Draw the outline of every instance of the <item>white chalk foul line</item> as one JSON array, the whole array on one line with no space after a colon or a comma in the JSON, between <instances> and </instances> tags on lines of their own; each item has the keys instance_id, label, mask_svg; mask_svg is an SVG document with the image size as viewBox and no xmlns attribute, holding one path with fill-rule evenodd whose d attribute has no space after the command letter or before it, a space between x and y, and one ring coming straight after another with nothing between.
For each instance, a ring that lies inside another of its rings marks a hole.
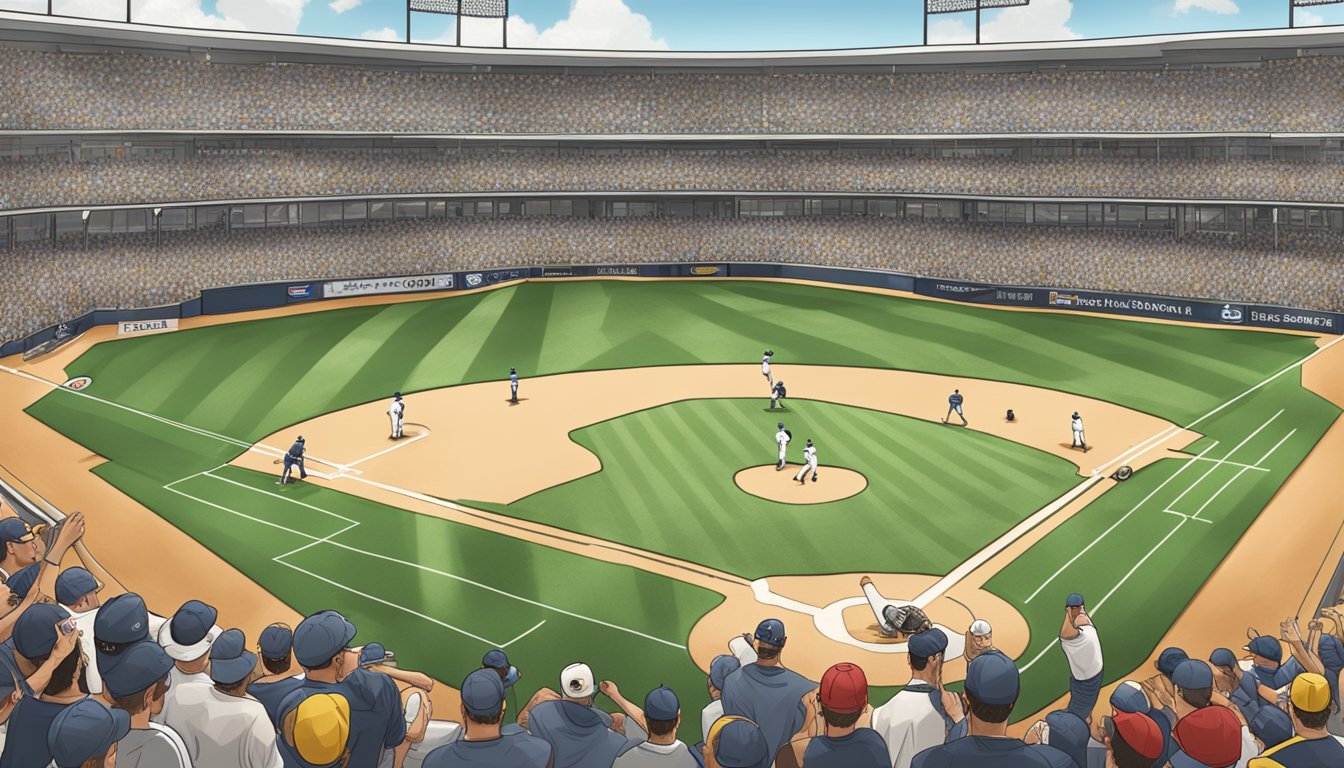
<instances>
[{"instance_id":1,"label":"white chalk foul line","mask_svg":"<svg viewBox=\"0 0 1344 768\"><path fill-rule=\"evenodd\" d=\"M389 447L345 465L344 469L348 471L362 463L384 455L398 449L403 448L411 444L429 437L432 433L428 428L423 425L418 425L424 430L422 433L408 440L401 441Z\"/></svg>"},{"instance_id":2,"label":"white chalk foul line","mask_svg":"<svg viewBox=\"0 0 1344 768\"><path fill-rule=\"evenodd\" d=\"M547 622L543 619L534 626L511 640L503 644L498 646L502 650L516 643L544 625Z\"/></svg>"}]
</instances>

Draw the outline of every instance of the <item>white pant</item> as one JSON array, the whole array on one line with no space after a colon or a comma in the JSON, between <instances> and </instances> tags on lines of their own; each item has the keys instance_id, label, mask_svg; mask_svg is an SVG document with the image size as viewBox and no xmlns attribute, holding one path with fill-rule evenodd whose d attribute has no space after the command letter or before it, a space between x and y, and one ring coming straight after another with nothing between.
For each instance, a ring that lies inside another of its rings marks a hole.
<instances>
[{"instance_id":1,"label":"white pant","mask_svg":"<svg viewBox=\"0 0 1344 768\"><path fill-rule=\"evenodd\" d=\"M787 444L779 444L778 457L778 465L782 466L786 464L786 460Z\"/></svg>"},{"instance_id":2,"label":"white pant","mask_svg":"<svg viewBox=\"0 0 1344 768\"><path fill-rule=\"evenodd\" d=\"M1074 444L1081 445L1085 445L1084 432L1083 430L1073 430L1073 440Z\"/></svg>"},{"instance_id":3,"label":"white pant","mask_svg":"<svg viewBox=\"0 0 1344 768\"><path fill-rule=\"evenodd\" d=\"M762 374L766 377L771 388L773 388L773 379L770 368L770 364L762 364Z\"/></svg>"},{"instance_id":4,"label":"white pant","mask_svg":"<svg viewBox=\"0 0 1344 768\"><path fill-rule=\"evenodd\" d=\"M403 431L402 433L403 420L402 416L390 413L389 416L391 424L392 437L402 437Z\"/></svg>"},{"instance_id":5,"label":"white pant","mask_svg":"<svg viewBox=\"0 0 1344 768\"><path fill-rule=\"evenodd\" d=\"M804 480L809 473L816 475L817 465L815 461L812 461L803 466L793 479L798 480Z\"/></svg>"}]
</instances>

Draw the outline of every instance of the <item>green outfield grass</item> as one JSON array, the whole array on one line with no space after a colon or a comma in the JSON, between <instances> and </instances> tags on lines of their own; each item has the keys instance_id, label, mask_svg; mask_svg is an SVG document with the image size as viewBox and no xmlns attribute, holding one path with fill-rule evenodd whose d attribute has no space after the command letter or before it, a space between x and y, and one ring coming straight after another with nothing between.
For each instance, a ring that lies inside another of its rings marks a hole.
<instances>
[{"instance_id":1,"label":"green outfield grass","mask_svg":"<svg viewBox=\"0 0 1344 768\"><path fill-rule=\"evenodd\" d=\"M504 378L511 365L529 376L602 368L758 361L762 349L773 348L781 371L793 362L899 368L1044 386L1119 402L1185 425L1311 353L1313 340L1296 336L1181 327L1070 315L1011 312L797 285L739 282L596 282L532 283L466 296L314 313L99 344L67 367L68 376L91 375L90 398L58 390L32 406L28 412L107 459L95 472L212 549L302 613L333 606L357 619L363 639L383 640L411 665L452 683L461 679L488 646L531 631L508 650L525 672L526 693L581 657L633 692L664 681L677 688L688 711L704 705L703 680L681 645L694 620L718 600L697 588L316 488L277 488L269 477L221 466L251 443L294 422L402 392ZM773 460L773 416L732 400L669 405L581 430L574 436L603 460L605 470L502 509L750 575L833 570L942 571L1074 482L1062 461L976 433L828 404L797 401L789 419L822 435L822 464L846 464L868 474L870 489L846 502L805 508L773 504L730 490L733 471ZM1097 610L1110 679L1127 672L1148 650L1339 412L1306 390L1292 371L1197 426L1207 458L1220 458L1267 421L1229 460L1259 468L1168 460L1143 471L1053 532L988 584L1024 612L1032 629L1020 716L1066 690L1066 664L1052 644L1064 594L1080 590ZM639 439L653 427L678 436L664 447ZM839 536L841 516L865 520L847 539ZM1166 513L1166 506L1191 516L1207 502L1198 522ZM790 562L767 548L794 545ZM673 480L689 469L700 482Z\"/></svg>"}]
</instances>

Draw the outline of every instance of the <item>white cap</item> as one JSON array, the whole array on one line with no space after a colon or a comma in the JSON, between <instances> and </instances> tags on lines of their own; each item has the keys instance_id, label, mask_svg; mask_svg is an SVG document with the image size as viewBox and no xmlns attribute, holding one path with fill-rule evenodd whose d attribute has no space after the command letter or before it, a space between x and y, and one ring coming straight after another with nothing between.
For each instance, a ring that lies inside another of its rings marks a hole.
<instances>
[{"instance_id":1,"label":"white cap","mask_svg":"<svg viewBox=\"0 0 1344 768\"><path fill-rule=\"evenodd\" d=\"M176 643L172 637L172 620L170 619L161 625L156 639L167 655L177 661L188 662L198 660L209 652L213 643L223 631L218 625L212 625L203 639L193 645L187 646Z\"/></svg>"},{"instance_id":2,"label":"white cap","mask_svg":"<svg viewBox=\"0 0 1344 768\"><path fill-rule=\"evenodd\" d=\"M982 637L991 634L992 629L989 623L984 620L975 620L970 626L969 630L973 636Z\"/></svg>"},{"instance_id":3,"label":"white cap","mask_svg":"<svg viewBox=\"0 0 1344 768\"><path fill-rule=\"evenodd\" d=\"M580 699L593 696L595 692L594 676L590 667L583 663L575 663L568 666L562 671L560 679L560 692L563 697L571 699Z\"/></svg>"}]
</instances>

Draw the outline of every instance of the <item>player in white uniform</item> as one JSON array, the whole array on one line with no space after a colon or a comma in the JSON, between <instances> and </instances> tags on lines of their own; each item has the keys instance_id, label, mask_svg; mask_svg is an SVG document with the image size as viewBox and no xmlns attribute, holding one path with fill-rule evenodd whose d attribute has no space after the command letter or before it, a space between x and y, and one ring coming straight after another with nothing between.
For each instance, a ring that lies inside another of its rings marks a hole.
<instances>
[{"instance_id":1,"label":"player in white uniform","mask_svg":"<svg viewBox=\"0 0 1344 768\"><path fill-rule=\"evenodd\" d=\"M808 439L803 453L804 457L804 465L793 479L805 485L807 477L810 471L814 484L817 480L817 464L816 449L811 439Z\"/></svg>"},{"instance_id":2,"label":"player in white uniform","mask_svg":"<svg viewBox=\"0 0 1344 768\"><path fill-rule=\"evenodd\" d=\"M787 398L787 394L784 383L781 379L773 385L771 396L770 409L775 410L777 403L782 410L787 408L777 401Z\"/></svg>"},{"instance_id":3,"label":"player in white uniform","mask_svg":"<svg viewBox=\"0 0 1344 768\"><path fill-rule=\"evenodd\" d=\"M1071 426L1073 438L1072 447L1075 448L1081 447L1087 453L1088 447L1085 442L1083 422L1078 412L1073 412L1072 417Z\"/></svg>"},{"instance_id":4,"label":"player in white uniform","mask_svg":"<svg viewBox=\"0 0 1344 768\"><path fill-rule=\"evenodd\" d=\"M768 385L773 393L774 383L771 371L771 360L774 353L768 350L764 352L761 367L762 374L767 378Z\"/></svg>"},{"instance_id":5,"label":"player in white uniform","mask_svg":"<svg viewBox=\"0 0 1344 768\"><path fill-rule=\"evenodd\" d=\"M517 396L519 378L515 368L510 368L511 403L518 403Z\"/></svg>"},{"instance_id":6,"label":"player in white uniform","mask_svg":"<svg viewBox=\"0 0 1344 768\"><path fill-rule=\"evenodd\" d=\"M401 439L403 436L404 403L400 392L395 392L394 399L387 412L390 418L391 426L391 439Z\"/></svg>"},{"instance_id":7,"label":"player in white uniform","mask_svg":"<svg viewBox=\"0 0 1344 768\"><path fill-rule=\"evenodd\" d=\"M778 431L775 437L778 448L778 458L777 471L783 470L786 465L786 456L787 446L791 439L791 435L784 427L784 422L778 422Z\"/></svg>"}]
</instances>

